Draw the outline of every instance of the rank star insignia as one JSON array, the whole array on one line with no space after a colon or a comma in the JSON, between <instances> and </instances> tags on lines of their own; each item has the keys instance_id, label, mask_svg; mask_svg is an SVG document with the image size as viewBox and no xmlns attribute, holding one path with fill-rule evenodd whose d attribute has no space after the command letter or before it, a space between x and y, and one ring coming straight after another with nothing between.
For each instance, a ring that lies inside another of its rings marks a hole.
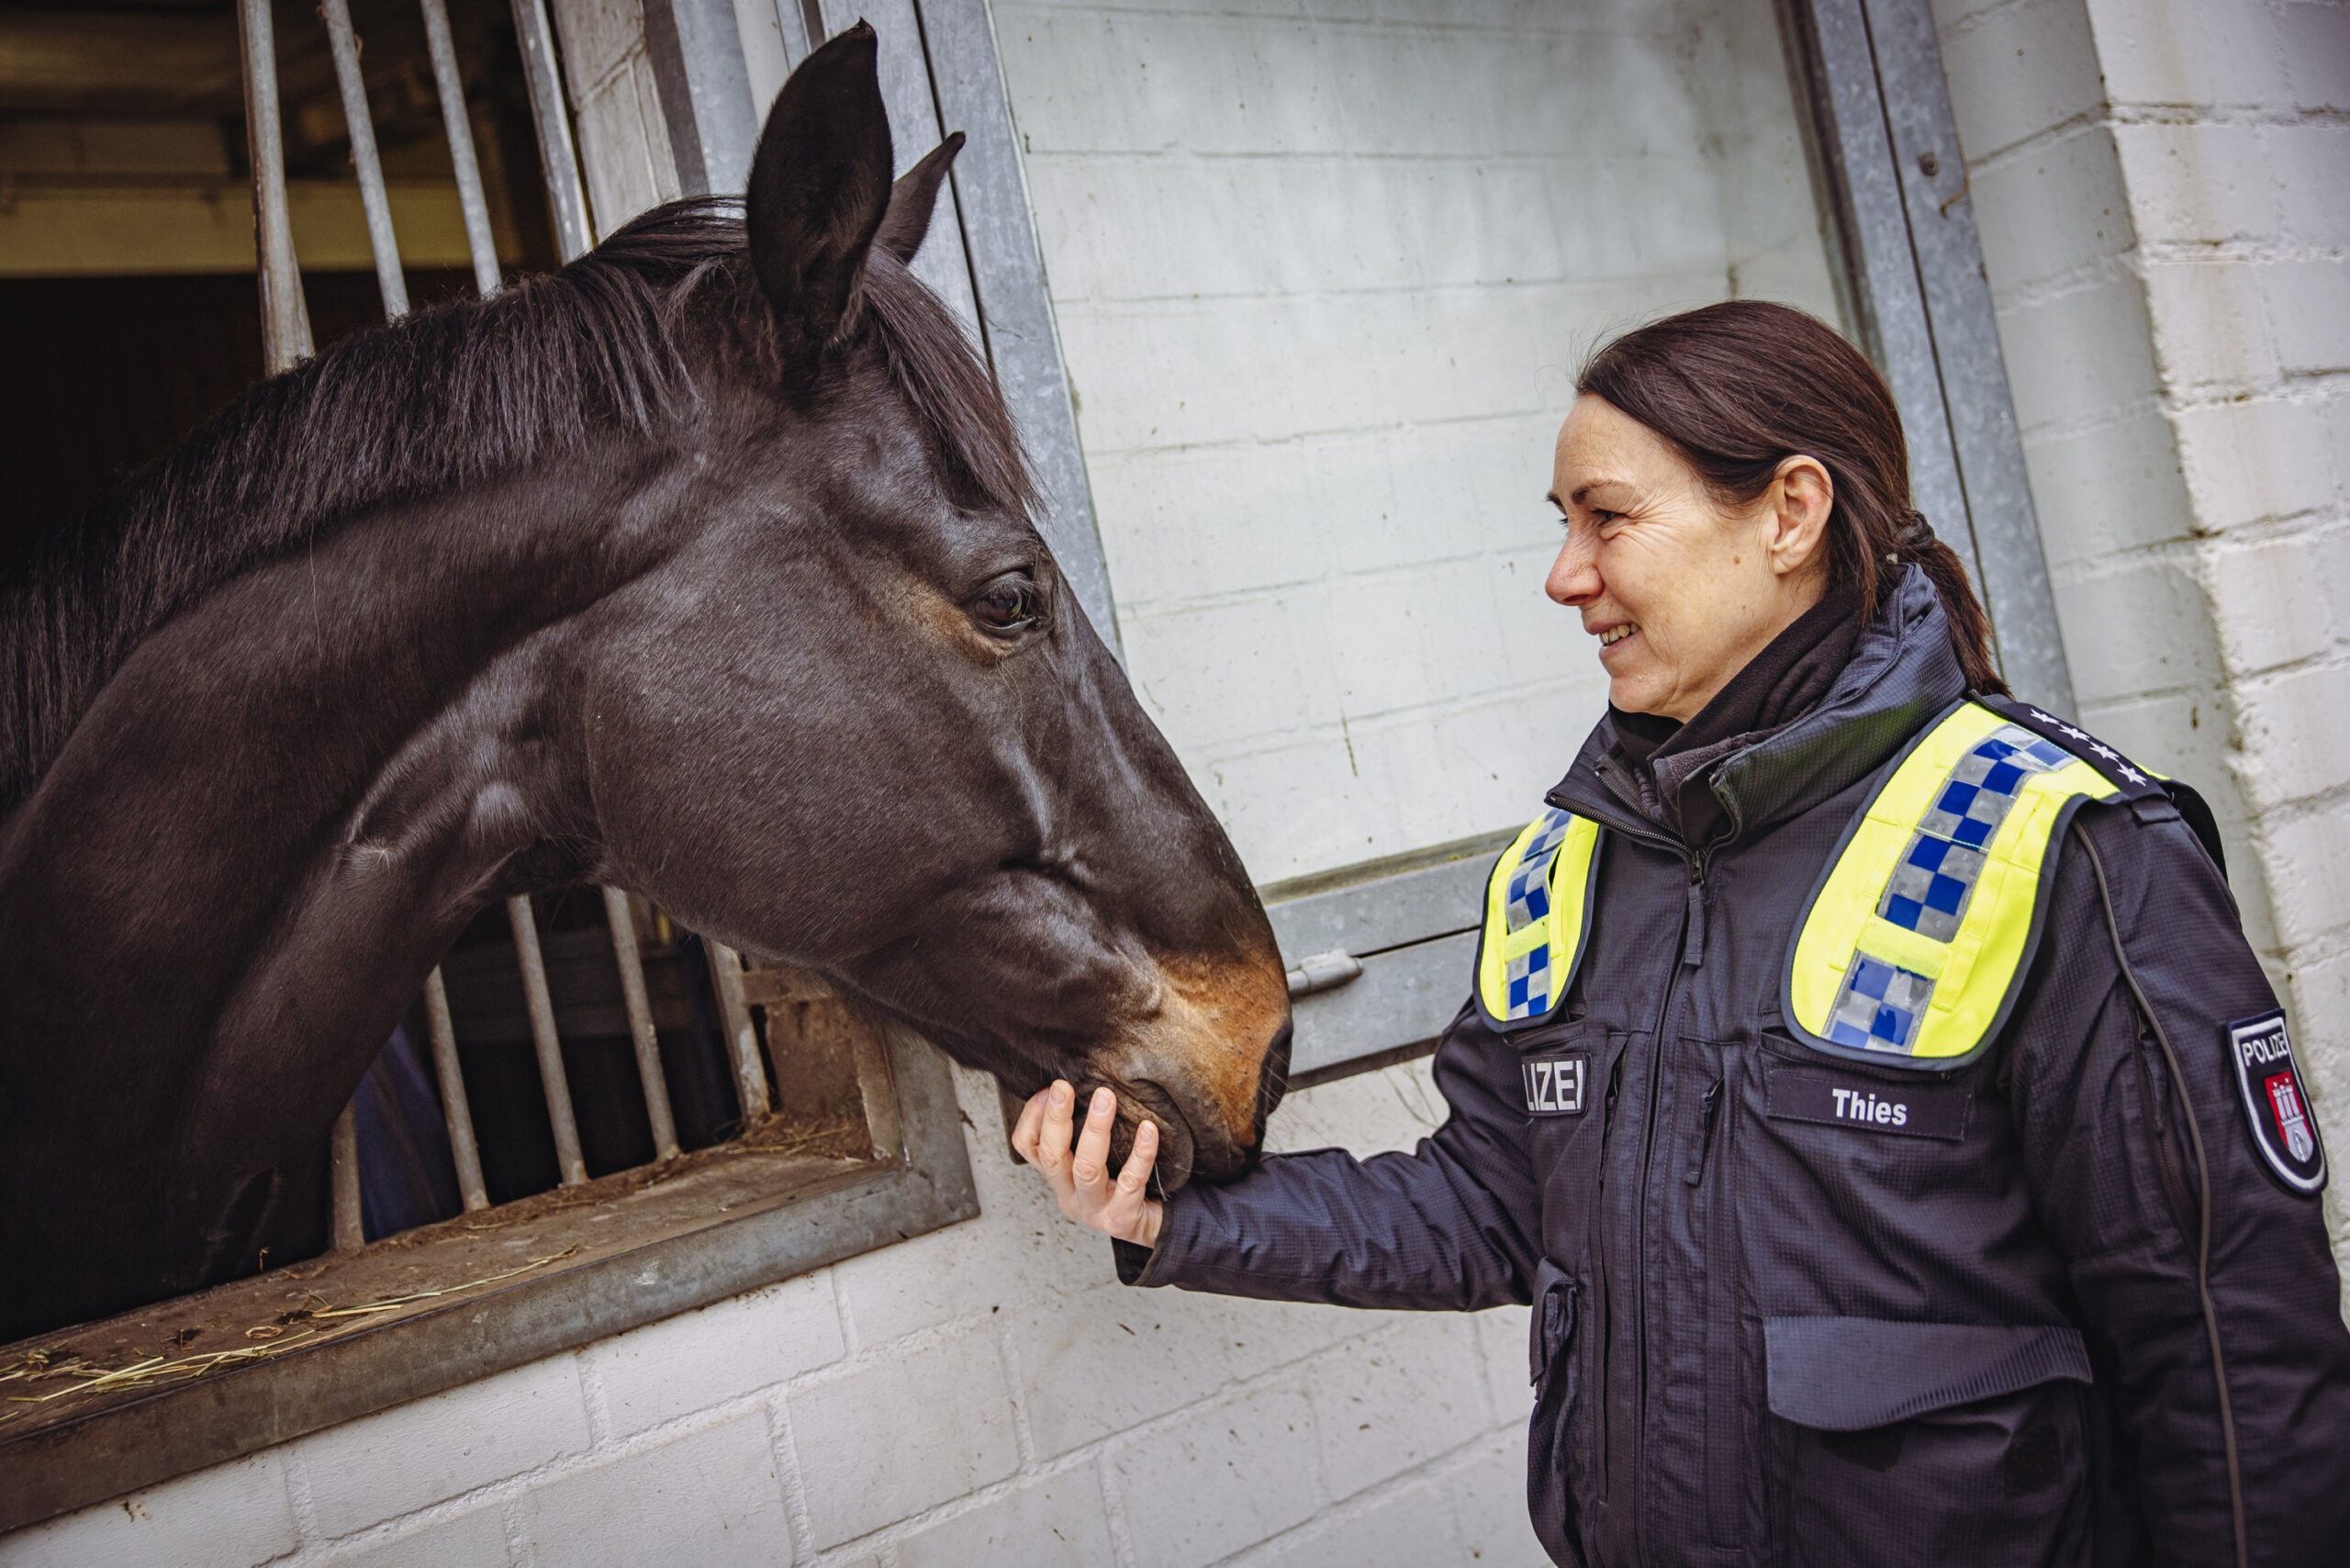
<instances>
[{"instance_id":1,"label":"rank star insignia","mask_svg":"<svg viewBox=\"0 0 2350 1568\"><path fill-rule=\"evenodd\" d=\"M2109 761L2119 761L2119 754L2111 748L2100 743L2089 747L2095 754Z\"/></svg>"},{"instance_id":2,"label":"rank star insignia","mask_svg":"<svg viewBox=\"0 0 2350 1568\"><path fill-rule=\"evenodd\" d=\"M2123 778L2133 786L2144 783L2146 775L2125 764L2121 769Z\"/></svg>"},{"instance_id":3,"label":"rank star insignia","mask_svg":"<svg viewBox=\"0 0 2350 1568\"><path fill-rule=\"evenodd\" d=\"M2085 740L2088 738L2087 732L2069 724L2062 724L2058 726L2062 733L2076 740Z\"/></svg>"}]
</instances>

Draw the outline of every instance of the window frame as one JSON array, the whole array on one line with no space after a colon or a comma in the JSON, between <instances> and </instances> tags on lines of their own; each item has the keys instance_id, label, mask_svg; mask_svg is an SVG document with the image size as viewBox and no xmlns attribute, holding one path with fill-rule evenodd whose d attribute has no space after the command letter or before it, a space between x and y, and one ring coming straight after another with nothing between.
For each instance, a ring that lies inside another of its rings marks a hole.
<instances>
[{"instance_id":1,"label":"window frame","mask_svg":"<svg viewBox=\"0 0 2350 1568\"><path fill-rule=\"evenodd\" d=\"M0 1533L14 1529L762 1287L975 1216L979 1211L953 1077L946 1058L907 1028L881 1025L895 1123L892 1152L861 1169L767 1176L708 1186L743 1194L749 1212L635 1245L626 1245L627 1199L621 1199L623 1243L579 1262L452 1294L416 1312L178 1383L75 1405L50 1422L33 1417L0 1428ZM179 1299L197 1309L232 1293L252 1311L299 1295L308 1265ZM0 1349L1 1365L36 1346L129 1335L143 1314L136 1311ZM598 1236L589 1204L539 1224L542 1247ZM882 1116L869 1114L878 1141L892 1137ZM495 1220L500 1208L444 1221Z\"/></svg>"}]
</instances>

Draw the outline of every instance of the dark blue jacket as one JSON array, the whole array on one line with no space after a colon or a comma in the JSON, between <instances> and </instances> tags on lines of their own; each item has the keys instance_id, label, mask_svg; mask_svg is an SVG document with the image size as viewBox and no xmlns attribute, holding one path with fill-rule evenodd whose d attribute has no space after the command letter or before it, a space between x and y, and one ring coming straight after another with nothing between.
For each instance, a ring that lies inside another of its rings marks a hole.
<instances>
[{"instance_id":1,"label":"dark blue jacket","mask_svg":"<svg viewBox=\"0 0 2350 1568\"><path fill-rule=\"evenodd\" d=\"M1934 593L1915 567L1811 712L1717 764L1709 778L1730 827L1701 854L1632 809L1602 728L1548 799L1607 826L1591 943L1565 1006L1548 1026L1503 1038L1465 1007L1440 1042L1433 1071L1451 1114L1415 1152L1357 1159L1337 1149L1271 1158L1238 1183L1177 1193L1154 1251L1118 1246L1127 1282L1366 1307L1467 1310L1533 1302L1529 1500L1538 1534L1561 1564L2332 1563L2350 1560L2350 1343L2319 1203L2272 1179L2256 1151L2228 1052L2227 1026L2276 1005L2221 876L2169 802L2084 806L2066 839L2026 986L1993 1050L1939 1076L1825 1057L1791 1038L1781 1017L1781 971L1794 921L1839 837L1897 750L1964 690ZM1926 1137L1793 1118L1805 1088L1937 1099ZM1590 1052L1592 1092L1582 1114L1528 1116L1519 1059L1572 1047Z\"/></svg>"}]
</instances>

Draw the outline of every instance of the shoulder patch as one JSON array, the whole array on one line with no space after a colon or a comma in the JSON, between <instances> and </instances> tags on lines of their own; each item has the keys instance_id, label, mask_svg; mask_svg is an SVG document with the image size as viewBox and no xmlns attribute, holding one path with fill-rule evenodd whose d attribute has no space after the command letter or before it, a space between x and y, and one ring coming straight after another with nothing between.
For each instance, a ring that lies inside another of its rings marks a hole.
<instances>
[{"instance_id":1,"label":"shoulder patch","mask_svg":"<svg viewBox=\"0 0 2350 1568\"><path fill-rule=\"evenodd\" d=\"M2114 785L2125 800L2167 798L2162 780L2144 769L2139 768L2116 750L2077 726L2031 705L2006 697L1975 694L1969 700L1991 710L2011 722L2057 745L2087 764Z\"/></svg>"},{"instance_id":2,"label":"shoulder patch","mask_svg":"<svg viewBox=\"0 0 2350 1568\"><path fill-rule=\"evenodd\" d=\"M2292 1193L2312 1196L2324 1189L2328 1176L2324 1148L2289 1040L2282 1009L2226 1025L2228 1050L2253 1144L2274 1176Z\"/></svg>"}]
</instances>

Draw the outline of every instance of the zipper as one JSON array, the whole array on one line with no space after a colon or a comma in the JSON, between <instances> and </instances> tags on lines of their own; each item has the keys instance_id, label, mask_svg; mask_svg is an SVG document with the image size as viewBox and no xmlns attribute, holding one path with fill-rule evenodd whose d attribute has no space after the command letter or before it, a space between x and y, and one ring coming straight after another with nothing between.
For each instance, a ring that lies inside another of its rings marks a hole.
<instances>
[{"instance_id":1,"label":"zipper","mask_svg":"<svg viewBox=\"0 0 2350 1568\"><path fill-rule=\"evenodd\" d=\"M1635 1454L1646 1453L1648 1373L1646 1287L1648 1282L1649 1187L1655 1147L1656 1125L1667 1046L1681 994L1681 974L1702 964L1705 878L1709 848L1695 850L1671 840L1688 862L1690 879L1680 945L1682 961L1671 970L1651 1036L1644 1139L1637 1199L1635 1422ZM1633 1506L1636 1540L1642 1561L1648 1557L1644 1464L1637 1465Z\"/></svg>"},{"instance_id":2,"label":"zipper","mask_svg":"<svg viewBox=\"0 0 2350 1568\"><path fill-rule=\"evenodd\" d=\"M1727 1077L1718 1077L1705 1091L1702 1100L1701 1125L1693 1157L1684 1176L1685 1184L1695 1186L1701 1184L1715 1133L1719 1105Z\"/></svg>"},{"instance_id":3,"label":"zipper","mask_svg":"<svg viewBox=\"0 0 2350 1568\"><path fill-rule=\"evenodd\" d=\"M1595 1326L1597 1360L1595 1383L1598 1495L1605 1500L1609 1491L1610 1373L1612 1363L1612 1295L1608 1282L1606 1234L1608 1156L1628 1047L1616 1052L1605 1096L1600 1145L1597 1160L1597 1202L1593 1238L1593 1261L1598 1321Z\"/></svg>"}]
</instances>

